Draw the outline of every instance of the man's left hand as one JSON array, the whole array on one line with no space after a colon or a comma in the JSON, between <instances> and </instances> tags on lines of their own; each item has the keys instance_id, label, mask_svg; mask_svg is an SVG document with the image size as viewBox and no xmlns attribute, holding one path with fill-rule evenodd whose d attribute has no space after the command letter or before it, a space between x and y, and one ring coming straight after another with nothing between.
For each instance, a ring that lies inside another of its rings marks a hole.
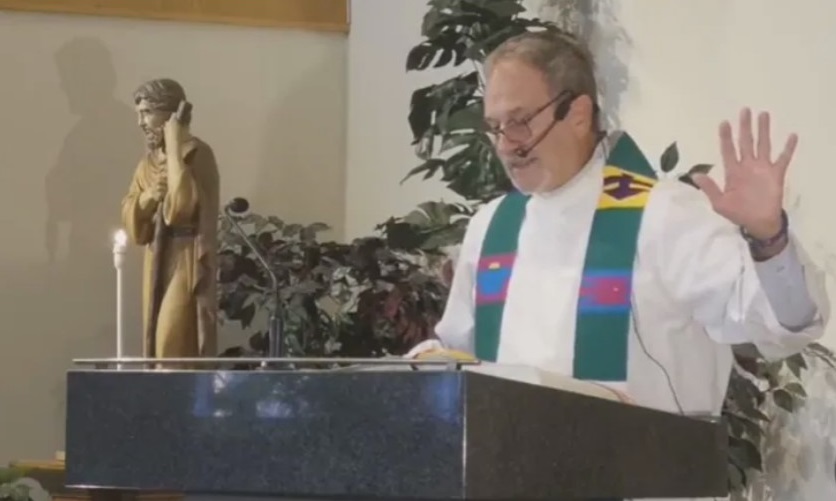
<instances>
[{"instance_id":1,"label":"man's left hand","mask_svg":"<svg viewBox=\"0 0 836 501\"><path fill-rule=\"evenodd\" d=\"M719 131L721 153L725 171L725 185L722 190L709 176L703 174L693 175L693 181L707 196L716 212L742 228L751 236L757 239L768 239L781 232L784 186L787 169L794 153L798 140L797 134L790 135L782 152L774 162L771 157L770 116L765 111L759 115L757 144L753 136L751 109L745 108L741 111L738 149L734 145L731 126L728 122L722 122Z\"/></svg>"}]
</instances>

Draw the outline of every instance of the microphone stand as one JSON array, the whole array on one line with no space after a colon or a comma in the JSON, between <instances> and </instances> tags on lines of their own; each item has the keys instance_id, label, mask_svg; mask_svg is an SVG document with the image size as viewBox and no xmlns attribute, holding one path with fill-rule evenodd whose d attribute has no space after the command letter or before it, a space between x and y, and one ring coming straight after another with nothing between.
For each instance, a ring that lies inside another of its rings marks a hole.
<instances>
[{"instance_id":1,"label":"microphone stand","mask_svg":"<svg viewBox=\"0 0 836 501\"><path fill-rule=\"evenodd\" d=\"M269 276L271 283L271 290L274 300L274 307L269 317L268 334L268 357L273 358L283 358L286 353L283 332L283 323L282 319L280 289L279 281L275 273L256 243L252 241L238 223L236 218L231 214L230 207L226 207L223 212L225 217L230 223L237 233L244 241L249 249L253 252L257 259Z\"/></svg>"}]
</instances>

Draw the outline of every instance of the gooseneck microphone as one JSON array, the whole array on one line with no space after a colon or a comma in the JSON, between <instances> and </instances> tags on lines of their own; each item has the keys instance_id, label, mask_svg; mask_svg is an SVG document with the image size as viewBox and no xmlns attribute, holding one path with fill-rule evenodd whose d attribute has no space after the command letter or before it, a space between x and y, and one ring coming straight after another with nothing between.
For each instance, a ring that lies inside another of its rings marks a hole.
<instances>
[{"instance_id":1,"label":"gooseneck microphone","mask_svg":"<svg viewBox=\"0 0 836 501\"><path fill-rule=\"evenodd\" d=\"M285 353L284 345L280 291L280 284L277 276L261 249L246 233L238 222L238 218L249 210L249 203L245 198L236 197L225 206L223 212L226 219L253 253L264 270L270 278L272 295L274 300L274 306L269 318L268 337L268 357L275 358L284 357Z\"/></svg>"}]
</instances>

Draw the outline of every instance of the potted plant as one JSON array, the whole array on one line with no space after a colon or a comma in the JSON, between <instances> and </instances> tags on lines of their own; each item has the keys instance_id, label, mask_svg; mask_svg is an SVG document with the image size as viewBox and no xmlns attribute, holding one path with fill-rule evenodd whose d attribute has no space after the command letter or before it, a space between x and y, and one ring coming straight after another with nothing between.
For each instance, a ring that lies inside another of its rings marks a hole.
<instances>
[{"instance_id":1,"label":"potted plant","mask_svg":"<svg viewBox=\"0 0 836 501\"><path fill-rule=\"evenodd\" d=\"M30 501L30 492L31 488L20 481L24 478L24 472L18 469L5 467L0 469L0 501Z\"/></svg>"},{"instance_id":2,"label":"potted plant","mask_svg":"<svg viewBox=\"0 0 836 501\"><path fill-rule=\"evenodd\" d=\"M320 223L309 225L288 224L276 217L250 213L242 218L240 224L265 254L280 283L278 304L284 321L285 341L288 355L314 357L369 357L403 353L416 343L429 337L442 312L446 289L432 262L433 252L424 252L411 242L399 242L397 222L384 223L392 234L358 239L348 244L318 241L317 235L328 227ZM219 307L224 321L233 321L252 331L247 347L234 347L225 351L225 356L264 355L268 346L266 329L252 326L257 313L276 306L276 298L271 289L269 276L227 220L221 219L219 234ZM412 237L401 235L401 240Z\"/></svg>"}]
</instances>

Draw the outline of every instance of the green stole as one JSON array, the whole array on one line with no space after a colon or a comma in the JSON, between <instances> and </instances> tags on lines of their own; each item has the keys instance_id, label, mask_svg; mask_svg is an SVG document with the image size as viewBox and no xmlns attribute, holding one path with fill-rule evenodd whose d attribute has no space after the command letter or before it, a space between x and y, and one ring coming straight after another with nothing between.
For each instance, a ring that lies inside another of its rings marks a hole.
<instances>
[{"instance_id":1,"label":"green stole","mask_svg":"<svg viewBox=\"0 0 836 501\"><path fill-rule=\"evenodd\" d=\"M610 382L626 382L631 309L631 291L638 236L643 213L650 191L657 181L657 175L630 136L623 132L607 158L603 173L602 191L593 220L586 252L577 308L574 350L573 377L577 379ZM476 279L475 332L475 354L481 360L496 361L499 346L504 306L517 250L520 230L524 220L528 196L514 192L505 196L498 205L487 230L482 246Z\"/></svg>"}]
</instances>

